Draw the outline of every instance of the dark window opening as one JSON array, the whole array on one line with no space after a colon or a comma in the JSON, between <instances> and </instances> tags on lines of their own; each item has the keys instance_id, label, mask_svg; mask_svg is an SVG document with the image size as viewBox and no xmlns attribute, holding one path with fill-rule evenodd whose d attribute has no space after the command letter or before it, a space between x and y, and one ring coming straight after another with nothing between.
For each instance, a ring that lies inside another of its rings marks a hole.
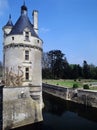
<instances>
[{"instance_id":1,"label":"dark window opening","mask_svg":"<svg viewBox=\"0 0 97 130\"><path fill-rule=\"evenodd\" d=\"M14 37L12 37L12 40L14 40Z\"/></svg>"},{"instance_id":2,"label":"dark window opening","mask_svg":"<svg viewBox=\"0 0 97 130\"><path fill-rule=\"evenodd\" d=\"M39 40L37 40L37 43L39 43Z\"/></svg>"},{"instance_id":3,"label":"dark window opening","mask_svg":"<svg viewBox=\"0 0 97 130\"><path fill-rule=\"evenodd\" d=\"M25 60L29 60L29 51L27 49L25 52Z\"/></svg>"},{"instance_id":4,"label":"dark window opening","mask_svg":"<svg viewBox=\"0 0 97 130\"><path fill-rule=\"evenodd\" d=\"M25 79L28 80L29 80L29 68L25 68Z\"/></svg>"},{"instance_id":5,"label":"dark window opening","mask_svg":"<svg viewBox=\"0 0 97 130\"><path fill-rule=\"evenodd\" d=\"M25 40L29 41L29 32L25 32Z\"/></svg>"}]
</instances>

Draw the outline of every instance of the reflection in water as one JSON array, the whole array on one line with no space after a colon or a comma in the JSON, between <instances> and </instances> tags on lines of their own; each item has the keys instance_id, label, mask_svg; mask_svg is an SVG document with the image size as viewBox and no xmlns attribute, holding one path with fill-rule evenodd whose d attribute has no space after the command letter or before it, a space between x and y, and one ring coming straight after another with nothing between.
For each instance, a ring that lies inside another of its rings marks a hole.
<instances>
[{"instance_id":1,"label":"reflection in water","mask_svg":"<svg viewBox=\"0 0 97 130\"><path fill-rule=\"evenodd\" d=\"M37 123L33 125L25 126L20 128L14 129L17 130L97 130L97 109L92 108L88 108L88 107L82 105L78 105L78 104L66 101L60 99L45 93L43 95L44 99L45 107L43 110L43 114L44 120L43 122Z\"/></svg>"},{"instance_id":2,"label":"reflection in water","mask_svg":"<svg viewBox=\"0 0 97 130\"><path fill-rule=\"evenodd\" d=\"M65 130L63 129L70 130L83 130L81 129L86 130L86 129L89 130L97 130L97 109L88 107L74 103L67 101L65 101L55 97L48 94L44 93L44 101L46 105L45 104L44 115L44 119L45 119L44 123L47 127L47 125L52 126L53 130Z\"/></svg>"},{"instance_id":3,"label":"reflection in water","mask_svg":"<svg viewBox=\"0 0 97 130\"><path fill-rule=\"evenodd\" d=\"M75 103L68 101L63 100L55 97L48 94L44 93L44 97L45 97L44 99L45 105L46 103L44 111L51 113L54 115L54 114L58 116L62 116L64 114L68 111L73 112L78 115L78 116L83 117L87 119L92 121L96 121L97 123L97 109L95 108L87 107L83 105Z\"/></svg>"},{"instance_id":4,"label":"reflection in water","mask_svg":"<svg viewBox=\"0 0 97 130\"><path fill-rule=\"evenodd\" d=\"M15 130L43 130L42 126L43 128L43 122L39 122L41 123L37 123L30 125L25 126L18 128L12 129Z\"/></svg>"}]
</instances>

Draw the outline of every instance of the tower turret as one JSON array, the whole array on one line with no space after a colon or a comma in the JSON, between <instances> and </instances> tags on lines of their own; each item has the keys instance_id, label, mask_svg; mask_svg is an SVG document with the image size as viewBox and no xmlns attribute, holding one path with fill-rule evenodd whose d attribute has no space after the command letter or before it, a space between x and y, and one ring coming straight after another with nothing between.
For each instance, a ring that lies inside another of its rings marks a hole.
<instances>
[{"instance_id":1,"label":"tower turret","mask_svg":"<svg viewBox=\"0 0 97 130\"><path fill-rule=\"evenodd\" d=\"M39 86L38 89L41 89L42 83L41 63L42 51L42 40L41 40L36 32L38 27L38 12L36 11L34 11L34 27L33 25L30 21L30 20L27 14L27 8L24 3L22 7L21 5L21 14L14 26L13 26L10 15L9 20L4 29L8 28L9 29L7 32L8 35L4 38L4 58L5 76L7 79L6 74L7 72L12 73L15 80L15 81L11 81L9 82L9 86L29 86L29 84L37 89L36 85L37 86ZM18 78L16 81L16 78L20 76L21 78L22 79ZM17 80L18 80L20 81L17 82ZM31 89L33 88L32 86ZM18 72L19 70L19 74Z\"/></svg>"},{"instance_id":2,"label":"tower turret","mask_svg":"<svg viewBox=\"0 0 97 130\"><path fill-rule=\"evenodd\" d=\"M3 114L5 118L4 117L3 124L4 130L8 127L10 130L10 126L14 128L14 126L16 127L32 123L39 121L42 121L42 109L43 105L42 94L42 67L41 63L42 57L42 44L43 42L39 37L34 28L37 28L37 26L33 26L33 25L28 16L28 13L27 8L24 3L21 7L21 13L13 27L13 25L11 20L11 16L9 16L9 19L7 23L3 28L4 33L6 36L4 37L3 46L3 56L4 72L4 76L5 90L3 93L4 96L3 101ZM39 22L36 20L38 19L34 20L37 21L34 25ZM23 109L17 109L21 107L21 105ZM37 18L37 13L35 13L36 18ZM8 118L7 120L6 116L7 114ZM10 119L10 124L9 121L9 117ZM6 94L8 95L6 98ZM13 117L13 113L15 113L14 115ZM8 108L8 109L5 108L9 107ZM22 117L22 118L19 117L23 116Z\"/></svg>"},{"instance_id":3,"label":"tower turret","mask_svg":"<svg viewBox=\"0 0 97 130\"><path fill-rule=\"evenodd\" d=\"M9 19L7 23L3 28L4 34L4 36L8 35L11 31L13 27L13 24L11 19L11 15L9 15Z\"/></svg>"}]
</instances>

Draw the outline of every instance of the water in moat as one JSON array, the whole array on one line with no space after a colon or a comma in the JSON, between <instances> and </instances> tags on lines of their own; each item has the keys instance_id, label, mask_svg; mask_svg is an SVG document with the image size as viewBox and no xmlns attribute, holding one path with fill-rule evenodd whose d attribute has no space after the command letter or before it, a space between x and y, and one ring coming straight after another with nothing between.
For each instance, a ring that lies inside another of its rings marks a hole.
<instances>
[{"instance_id":1,"label":"water in moat","mask_svg":"<svg viewBox=\"0 0 97 130\"><path fill-rule=\"evenodd\" d=\"M65 101L50 95L45 93L43 93L43 97L45 106L43 110L43 115L44 121L39 123L34 124L15 129L13 130L97 130L97 109L93 108L90 108L86 106L75 104L77 103L68 102L70 101Z\"/></svg>"}]
</instances>

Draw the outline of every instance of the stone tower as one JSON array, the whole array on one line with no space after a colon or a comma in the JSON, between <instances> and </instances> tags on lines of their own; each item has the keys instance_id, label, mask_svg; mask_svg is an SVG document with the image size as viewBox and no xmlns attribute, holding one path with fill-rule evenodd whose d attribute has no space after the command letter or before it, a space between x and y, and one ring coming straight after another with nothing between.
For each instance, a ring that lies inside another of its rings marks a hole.
<instances>
[{"instance_id":1,"label":"stone tower","mask_svg":"<svg viewBox=\"0 0 97 130\"><path fill-rule=\"evenodd\" d=\"M4 33L4 63L5 73L7 73L11 71L13 74L14 77L15 75L19 76L23 75L21 80L22 82L22 86L26 86L30 84L34 85L35 86L41 86L41 63L42 45L42 40L39 38L38 33L38 13L35 9L35 11L33 11L33 17L34 25L31 23L28 17L27 13L27 8L24 4L21 8L21 14L15 25L14 26L11 20L11 16L9 16L9 19L7 23L4 27L3 29ZM19 85L15 82L14 80L14 84L17 85Z\"/></svg>"},{"instance_id":2,"label":"stone tower","mask_svg":"<svg viewBox=\"0 0 97 130\"><path fill-rule=\"evenodd\" d=\"M4 34L4 40L3 44L4 50L3 49L4 61L4 73L5 85L8 86L12 87L21 86L30 86L30 88L31 96L34 98L40 98L40 94L42 90L41 85L42 87L42 81L41 66L42 48L42 40L39 38L38 33L38 11L34 10L32 14L33 16L33 25L30 21L28 17L28 13L27 8L25 5L21 6L21 14L14 26L11 19L11 16L9 16L9 19L7 23L3 28ZM34 93L38 92L37 93L37 94ZM34 95L36 96L33 96Z\"/></svg>"},{"instance_id":3,"label":"stone tower","mask_svg":"<svg viewBox=\"0 0 97 130\"><path fill-rule=\"evenodd\" d=\"M26 8L25 3L21 8L21 14L14 26L11 19L11 14L7 23L3 28L4 35L3 50L3 54L4 74L4 85L5 85L3 89L3 129L9 128L13 128L22 126L28 124L41 121L43 120L42 115L42 109L43 105L42 98L42 75L41 71L42 47L42 40L39 38L38 33L38 11L34 10L32 14L33 16L33 23L29 21L27 7Z\"/></svg>"}]
</instances>

